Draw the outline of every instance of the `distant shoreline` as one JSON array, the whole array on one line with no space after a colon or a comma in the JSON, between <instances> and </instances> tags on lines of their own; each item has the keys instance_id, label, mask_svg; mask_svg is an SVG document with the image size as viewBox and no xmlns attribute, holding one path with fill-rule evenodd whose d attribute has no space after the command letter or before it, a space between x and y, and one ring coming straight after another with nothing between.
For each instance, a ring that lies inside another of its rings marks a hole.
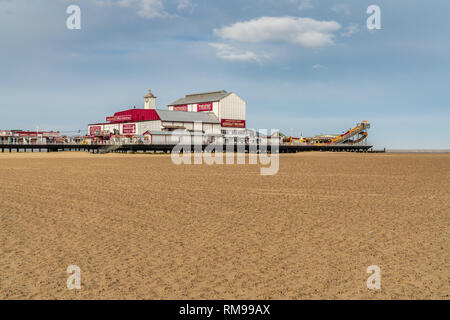
<instances>
[{"instance_id":1,"label":"distant shoreline","mask_svg":"<svg viewBox=\"0 0 450 320\"><path fill-rule=\"evenodd\" d=\"M386 149L386 153L428 153L441 154L445 154L450 153L450 149Z\"/></svg>"}]
</instances>

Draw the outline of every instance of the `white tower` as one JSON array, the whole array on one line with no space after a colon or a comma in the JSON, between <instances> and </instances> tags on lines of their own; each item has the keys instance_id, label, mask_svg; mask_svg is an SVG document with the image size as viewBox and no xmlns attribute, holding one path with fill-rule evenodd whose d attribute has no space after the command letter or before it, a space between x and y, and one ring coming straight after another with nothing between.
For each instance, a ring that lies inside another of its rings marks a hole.
<instances>
[{"instance_id":1,"label":"white tower","mask_svg":"<svg viewBox=\"0 0 450 320\"><path fill-rule=\"evenodd\" d=\"M157 97L153 95L152 91L151 93L151 88L150 88L148 93L145 97L144 95L144 109L156 109L156 99Z\"/></svg>"}]
</instances>

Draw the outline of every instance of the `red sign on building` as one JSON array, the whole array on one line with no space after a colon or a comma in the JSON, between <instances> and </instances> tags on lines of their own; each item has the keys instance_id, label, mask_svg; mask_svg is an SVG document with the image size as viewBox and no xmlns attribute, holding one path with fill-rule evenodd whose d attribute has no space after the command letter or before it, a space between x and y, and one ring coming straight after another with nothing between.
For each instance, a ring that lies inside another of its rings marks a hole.
<instances>
[{"instance_id":1,"label":"red sign on building","mask_svg":"<svg viewBox=\"0 0 450 320\"><path fill-rule=\"evenodd\" d=\"M173 110L176 111L188 111L188 105L180 105L176 106L173 106Z\"/></svg>"},{"instance_id":2,"label":"red sign on building","mask_svg":"<svg viewBox=\"0 0 450 320\"><path fill-rule=\"evenodd\" d=\"M100 126L92 126L89 128L90 130L89 132L91 136L98 135L101 133L102 127Z\"/></svg>"},{"instance_id":3,"label":"red sign on building","mask_svg":"<svg viewBox=\"0 0 450 320\"><path fill-rule=\"evenodd\" d=\"M202 103L197 105L197 110L198 112L205 111L212 111L213 109L213 103L211 102L207 102L209 103Z\"/></svg>"},{"instance_id":4,"label":"red sign on building","mask_svg":"<svg viewBox=\"0 0 450 320\"><path fill-rule=\"evenodd\" d=\"M222 127L239 128L244 128L246 127L246 123L245 120L224 119L223 119L221 121L221 125Z\"/></svg>"},{"instance_id":5,"label":"red sign on building","mask_svg":"<svg viewBox=\"0 0 450 320\"><path fill-rule=\"evenodd\" d=\"M132 116L130 115L117 115L119 116L106 117L106 121L111 122L121 122L130 121L132 120Z\"/></svg>"},{"instance_id":6,"label":"red sign on building","mask_svg":"<svg viewBox=\"0 0 450 320\"><path fill-rule=\"evenodd\" d=\"M123 127L123 134L135 134L136 132L136 125L134 124L124 124Z\"/></svg>"}]
</instances>

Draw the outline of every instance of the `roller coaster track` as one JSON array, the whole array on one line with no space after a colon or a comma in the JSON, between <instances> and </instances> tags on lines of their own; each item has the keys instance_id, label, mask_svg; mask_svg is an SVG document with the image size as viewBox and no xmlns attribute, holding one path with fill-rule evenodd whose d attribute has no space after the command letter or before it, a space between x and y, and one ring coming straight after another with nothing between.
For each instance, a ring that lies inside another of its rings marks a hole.
<instances>
[{"instance_id":1,"label":"roller coaster track","mask_svg":"<svg viewBox=\"0 0 450 320\"><path fill-rule=\"evenodd\" d=\"M368 135L368 133L364 131L360 132L360 134L361 135L358 139L354 140L349 140L344 143L349 144L356 144L364 140Z\"/></svg>"},{"instance_id":2,"label":"roller coaster track","mask_svg":"<svg viewBox=\"0 0 450 320\"><path fill-rule=\"evenodd\" d=\"M366 138L368 134L367 134L366 130L370 128L370 124L366 121L364 120L355 127L340 135L326 143L324 143L329 145L342 144L355 144L362 141ZM357 135L361 135L358 139L354 140L351 140L352 136L353 137Z\"/></svg>"}]
</instances>

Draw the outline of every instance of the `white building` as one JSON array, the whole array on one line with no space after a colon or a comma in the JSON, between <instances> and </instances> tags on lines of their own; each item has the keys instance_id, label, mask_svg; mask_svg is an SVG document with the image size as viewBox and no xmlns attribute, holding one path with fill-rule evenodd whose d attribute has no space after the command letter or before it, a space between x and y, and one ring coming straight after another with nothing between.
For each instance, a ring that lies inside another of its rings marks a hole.
<instances>
[{"instance_id":1,"label":"white building","mask_svg":"<svg viewBox=\"0 0 450 320\"><path fill-rule=\"evenodd\" d=\"M151 141L170 141L169 136L176 130L183 130L190 134L194 132L201 133L207 137L206 143L215 142L222 144L224 135L228 141L237 137L244 137L246 132L245 113L246 103L235 94L224 91L220 91L188 95L184 98L180 99L169 105L169 110L157 109L156 98L150 90L144 98L144 109L131 109L115 113L114 116L106 117L106 122L89 124L88 129L90 138L97 143L105 143L116 141L118 136L144 136Z\"/></svg>"},{"instance_id":2,"label":"white building","mask_svg":"<svg viewBox=\"0 0 450 320\"><path fill-rule=\"evenodd\" d=\"M192 94L187 95L183 98L181 98L172 103L168 106L169 110L200 113L213 113L221 123L221 133L228 135L244 135L246 126L246 102L234 93L228 92L223 90L220 91Z\"/></svg>"}]
</instances>

